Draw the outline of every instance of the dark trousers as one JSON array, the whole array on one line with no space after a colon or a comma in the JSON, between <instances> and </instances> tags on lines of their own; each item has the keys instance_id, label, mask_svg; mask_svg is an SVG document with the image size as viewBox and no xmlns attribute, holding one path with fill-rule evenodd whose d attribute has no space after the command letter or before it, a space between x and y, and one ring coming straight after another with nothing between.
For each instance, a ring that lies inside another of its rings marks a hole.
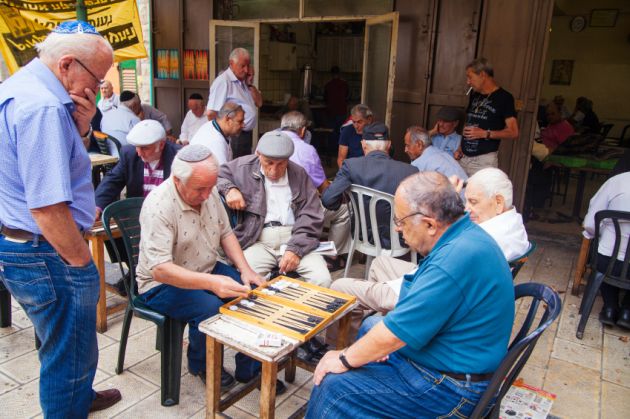
<instances>
[{"instance_id":1,"label":"dark trousers","mask_svg":"<svg viewBox=\"0 0 630 419\"><path fill-rule=\"evenodd\" d=\"M243 156L247 155L252 154L252 131L241 131L240 135L231 139L230 143L232 150L234 159Z\"/></svg>"}]
</instances>

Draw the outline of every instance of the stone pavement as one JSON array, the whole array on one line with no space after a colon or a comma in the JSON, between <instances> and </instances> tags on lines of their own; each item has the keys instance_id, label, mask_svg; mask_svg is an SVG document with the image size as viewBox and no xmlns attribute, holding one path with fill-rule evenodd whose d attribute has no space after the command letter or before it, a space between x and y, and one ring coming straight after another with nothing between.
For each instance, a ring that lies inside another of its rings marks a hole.
<instances>
[{"instance_id":1,"label":"stone pavement","mask_svg":"<svg viewBox=\"0 0 630 419\"><path fill-rule=\"evenodd\" d=\"M560 319L543 335L522 374L526 383L542 388L557 395L552 414L562 418L609 418L627 417L630 405L630 333L616 328L603 328L596 318L602 302L598 299L586 329L584 339L580 341L575 336L580 298L569 295L579 245L581 238L576 234L555 233L544 223L529 223L528 228L531 238L538 243L538 249L519 273L516 283L532 281L548 284L560 292L564 305ZM95 383L96 390L117 387L122 392L123 400L108 410L90 416L94 418L116 417L127 418L175 418L204 417L205 401L204 388L199 378L189 376L183 360L180 405L167 408L160 406L160 369L159 354L155 349L155 326L138 318L133 319L126 355L125 370L120 376L114 372L122 320L121 312L108 320L109 331L98 336L100 354ZM13 307L13 327L0 329L0 416L7 418L41 417L38 399L39 364L34 346L33 327L15 301ZM276 411L279 418L285 418L308 400L312 384L309 373L299 369L295 382L288 385L288 392L279 397ZM250 418L258 415L258 390L254 392L224 413L235 418ZM354 265L351 274L362 278L363 265ZM225 357L227 370L233 370L233 355L228 353ZM108 278L117 276L113 265L108 268ZM517 319L521 317L525 309L518 307ZM109 295L108 299L112 302L120 297Z\"/></svg>"}]
</instances>

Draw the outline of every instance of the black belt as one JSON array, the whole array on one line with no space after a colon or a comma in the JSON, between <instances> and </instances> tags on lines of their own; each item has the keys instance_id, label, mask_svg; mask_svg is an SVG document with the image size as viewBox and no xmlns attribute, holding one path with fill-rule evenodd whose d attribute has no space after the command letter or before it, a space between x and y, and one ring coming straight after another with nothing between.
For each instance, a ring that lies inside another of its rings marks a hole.
<instances>
[{"instance_id":1,"label":"black belt","mask_svg":"<svg viewBox=\"0 0 630 419\"><path fill-rule=\"evenodd\" d=\"M492 379L493 373L479 374L463 374L444 372L439 372L442 374L459 381L466 381L470 380L471 382L475 382L488 381Z\"/></svg>"},{"instance_id":2,"label":"black belt","mask_svg":"<svg viewBox=\"0 0 630 419\"><path fill-rule=\"evenodd\" d=\"M272 227L278 227L283 226L283 224L277 221L271 221L269 222L264 224L263 228Z\"/></svg>"},{"instance_id":3,"label":"black belt","mask_svg":"<svg viewBox=\"0 0 630 419\"><path fill-rule=\"evenodd\" d=\"M3 226L0 231L2 235L10 239L19 240L29 241L33 241L37 240L40 242L46 242L46 239L41 235L19 229L14 229L4 226Z\"/></svg>"}]
</instances>

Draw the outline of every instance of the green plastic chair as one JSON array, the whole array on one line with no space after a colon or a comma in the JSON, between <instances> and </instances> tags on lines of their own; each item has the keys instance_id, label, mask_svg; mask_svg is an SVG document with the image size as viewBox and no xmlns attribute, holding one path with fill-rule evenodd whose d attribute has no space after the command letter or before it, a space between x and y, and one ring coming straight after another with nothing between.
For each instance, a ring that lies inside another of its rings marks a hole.
<instances>
[{"instance_id":1,"label":"green plastic chair","mask_svg":"<svg viewBox=\"0 0 630 419\"><path fill-rule=\"evenodd\" d=\"M117 246L113 246L119 262L120 270L125 278L125 286L128 297L128 303L125 313L121 335L120 345L116 373L121 374L124 369L124 359L131 320L134 314L143 319L151 321L157 325L156 349L161 352L161 405L170 406L179 404L183 335L186 323L169 317L146 306L136 295L135 284L136 267L138 261L140 238L140 227L139 217L144 198L130 198L115 202L106 207L102 214L103 225L109 240L113 242L112 228L115 223L120 231L128 257L130 274L126 277Z\"/></svg>"},{"instance_id":2,"label":"green plastic chair","mask_svg":"<svg viewBox=\"0 0 630 419\"><path fill-rule=\"evenodd\" d=\"M530 244L528 250L522 255L508 262L510 267L513 279L514 280L520 270L527 261L530 255L536 250L537 246L534 241L530 240L529 243Z\"/></svg>"}]
</instances>

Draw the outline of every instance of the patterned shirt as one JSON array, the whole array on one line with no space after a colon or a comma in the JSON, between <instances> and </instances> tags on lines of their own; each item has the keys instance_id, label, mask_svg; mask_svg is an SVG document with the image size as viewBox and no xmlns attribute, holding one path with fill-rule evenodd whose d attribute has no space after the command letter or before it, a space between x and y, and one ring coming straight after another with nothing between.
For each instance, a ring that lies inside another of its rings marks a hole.
<instances>
[{"instance_id":1,"label":"patterned shirt","mask_svg":"<svg viewBox=\"0 0 630 419\"><path fill-rule=\"evenodd\" d=\"M164 179L163 161L162 157L153 168L151 164L152 163L144 162L143 193L145 197L154 189L162 183Z\"/></svg>"}]
</instances>

